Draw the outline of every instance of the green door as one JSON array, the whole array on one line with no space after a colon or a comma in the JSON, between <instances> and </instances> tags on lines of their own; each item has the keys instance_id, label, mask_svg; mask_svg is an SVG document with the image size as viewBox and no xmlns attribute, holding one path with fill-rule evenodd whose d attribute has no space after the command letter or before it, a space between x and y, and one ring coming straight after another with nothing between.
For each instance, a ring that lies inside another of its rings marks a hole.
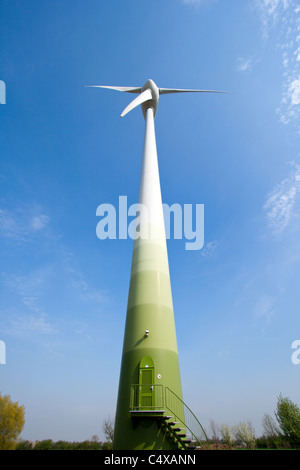
<instances>
[{"instance_id":1,"label":"green door","mask_svg":"<svg viewBox=\"0 0 300 470\"><path fill-rule=\"evenodd\" d=\"M154 364L152 359L148 356L145 356L140 363L139 374L139 407L142 409L154 409L155 404L154 395Z\"/></svg>"}]
</instances>

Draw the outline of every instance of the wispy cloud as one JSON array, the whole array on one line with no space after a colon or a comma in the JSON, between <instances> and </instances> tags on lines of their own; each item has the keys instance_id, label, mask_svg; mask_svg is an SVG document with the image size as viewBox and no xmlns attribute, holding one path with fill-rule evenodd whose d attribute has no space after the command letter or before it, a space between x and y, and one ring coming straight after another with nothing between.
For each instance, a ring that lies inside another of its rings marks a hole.
<instances>
[{"instance_id":1,"label":"wispy cloud","mask_svg":"<svg viewBox=\"0 0 300 470\"><path fill-rule=\"evenodd\" d=\"M195 7L199 7L199 6L212 4L216 2L218 0L182 0L182 2L183 4Z\"/></svg>"},{"instance_id":2,"label":"wispy cloud","mask_svg":"<svg viewBox=\"0 0 300 470\"><path fill-rule=\"evenodd\" d=\"M97 311L98 315L106 298L101 292L91 287L78 269L72 267L70 261L54 259L58 253L54 253L52 264L46 265L22 274L13 274L1 273L1 282L4 295L2 300L0 312L0 331L6 335L25 339L31 341L39 341L46 336L51 338L51 342L45 343L45 347L49 349L52 345L55 353L55 341L60 338L65 338L69 342L70 332L77 335L83 333L84 317L79 319L77 309L81 312L90 312ZM50 296L57 298L57 304L48 301Z\"/></svg>"},{"instance_id":3,"label":"wispy cloud","mask_svg":"<svg viewBox=\"0 0 300 470\"><path fill-rule=\"evenodd\" d=\"M17 337L23 337L21 338L43 335L47 335L56 333L56 331L52 324L49 321L46 314L38 313L40 314L30 314L20 313L12 316L10 320L9 325L6 329L4 328L5 333Z\"/></svg>"},{"instance_id":4,"label":"wispy cloud","mask_svg":"<svg viewBox=\"0 0 300 470\"><path fill-rule=\"evenodd\" d=\"M255 0L256 11L258 11L261 20L263 31L263 36L267 39L271 31L276 32L277 39L277 48L282 51L282 67L283 71L282 75L283 79L282 84L283 95L280 103L276 110L279 116L280 121L284 124L295 123L298 128L298 132L300 132L298 120L300 116L300 8L294 0Z\"/></svg>"},{"instance_id":5,"label":"wispy cloud","mask_svg":"<svg viewBox=\"0 0 300 470\"><path fill-rule=\"evenodd\" d=\"M269 225L275 235L281 235L283 232L299 214L297 214L297 203L299 199L300 191L300 165L294 162L292 162L293 169L289 176L280 182L268 196L264 205Z\"/></svg>"},{"instance_id":6,"label":"wispy cloud","mask_svg":"<svg viewBox=\"0 0 300 470\"><path fill-rule=\"evenodd\" d=\"M283 85L284 89L283 97L280 105L276 110L280 117L280 121L284 124L288 124L292 122L297 120L300 115L300 74L298 79L293 80L293 77L289 77Z\"/></svg>"},{"instance_id":7,"label":"wispy cloud","mask_svg":"<svg viewBox=\"0 0 300 470\"><path fill-rule=\"evenodd\" d=\"M74 290L77 296L81 301L94 303L98 305L105 301L106 295L101 291L90 286L84 277L80 269L76 265L73 254L69 252L62 248L62 269L66 274L66 279L69 289Z\"/></svg>"},{"instance_id":8,"label":"wispy cloud","mask_svg":"<svg viewBox=\"0 0 300 470\"><path fill-rule=\"evenodd\" d=\"M182 0L182 3L188 5L200 5L202 2L203 4L203 0Z\"/></svg>"},{"instance_id":9,"label":"wispy cloud","mask_svg":"<svg viewBox=\"0 0 300 470\"><path fill-rule=\"evenodd\" d=\"M264 326L263 327L267 327L271 320L271 319L276 312L275 307L275 298L272 297L268 295L264 294L257 300L255 305L254 308L254 318L261 323L263 322Z\"/></svg>"},{"instance_id":10,"label":"wispy cloud","mask_svg":"<svg viewBox=\"0 0 300 470\"><path fill-rule=\"evenodd\" d=\"M252 0L259 15L262 25L264 39L268 40L270 33L276 34L276 47L282 54L282 97L278 107L275 110L279 117L280 122L285 125L290 124L295 124L297 133L300 133L299 119L300 115L300 6L296 4L296 0ZM300 171L300 163L292 162L292 170L289 175L276 185L276 186L267 196L264 206L269 226L275 236L281 236L288 227L295 227L295 222L299 219Z\"/></svg>"},{"instance_id":11,"label":"wispy cloud","mask_svg":"<svg viewBox=\"0 0 300 470\"><path fill-rule=\"evenodd\" d=\"M19 208L14 211L9 210L5 208L0 208L0 237L12 240L16 242L28 242L39 232L46 228L49 222L50 218L39 205L33 204L35 205L29 205Z\"/></svg>"},{"instance_id":12,"label":"wispy cloud","mask_svg":"<svg viewBox=\"0 0 300 470\"><path fill-rule=\"evenodd\" d=\"M42 295L49 280L53 274L53 266L47 265L34 270L30 270L25 274L16 274L14 273L10 274L2 273L1 278L6 290L11 292L25 305L32 308L32 310L35 310L34 305L34 301Z\"/></svg>"},{"instance_id":13,"label":"wispy cloud","mask_svg":"<svg viewBox=\"0 0 300 470\"><path fill-rule=\"evenodd\" d=\"M298 79L293 81L289 87L290 96L292 105L299 105L300 103L300 78Z\"/></svg>"},{"instance_id":14,"label":"wispy cloud","mask_svg":"<svg viewBox=\"0 0 300 470\"><path fill-rule=\"evenodd\" d=\"M78 320L76 316L80 312L100 312L103 304L107 298L107 294L94 287L88 276L83 273L74 254L66 247L60 234L56 234L46 209L34 203L17 209L8 209L4 207L0 209L0 239L9 241L6 247L8 253L14 252L17 247L19 263L12 267L8 265L5 270L0 265L0 294L1 298L0 313L0 331L8 335L22 337L28 340L38 340L38 335L48 335L52 342L63 335L67 336ZM33 254L32 262L28 263L28 257Z\"/></svg>"},{"instance_id":15,"label":"wispy cloud","mask_svg":"<svg viewBox=\"0 0 300 470\"><path fill-rule=\"evenodd\" d=\"M253 63L253 59L251 58L247 58L239 57L237 61L236 70L239 72L244 72L249 71L252 69Z\"/></svg>"},{"instance_id":16,"label":"wispy cloud","mask_svg":"<svg viewBox=\"0 0 300 470\"><path fill-rule=\"evenodd\" d=\"M55 329L49 320L47 315L44 310L41 298L51 275L52 270L47 267L26 273L26 275L1 273L1 283L4 287L6 295L10 297L9 307L2 301L2 309L0 317L1 321L1 329L11 336L20 336L24 337L33 335L54 333Z\"/></svg>"},{"instance_id":17,"label":"wispy cloud","mask_svg":"<svg viewBox=\"0 0 300 470\"><path fill-rule=\"evenodd\" d=\"M203 247L200 252L202 256L206 257L208 256L212 256L215 252L217 249L219 245L219 243L217 240L213 240L213 241L205 243Z\"/></svg>"},{"instance_id":18,"label":"wispy cloud","mask_svg":"<svg viewBox=\"0 0 300 470\"><path fill-rule=\"evenodd\" d=\"M267 37L271 28L272 28L293 3L293 0L254 0L256 10L258 11L263 27L263 33L265 37Z\"/></svg>"},{"instance_id":19,"label":"wispy cloud","mask_svg":"<svg viewBox=\"0 0 300 470\"><path fill-rule=\"evenodd\" d=\"M38 231L43 229L44 228L45 228L49 221L49 217L47 215L40 213L40 214L33 216L30 221L30 225L33 231Z\"/></svg>"}]
</instances>

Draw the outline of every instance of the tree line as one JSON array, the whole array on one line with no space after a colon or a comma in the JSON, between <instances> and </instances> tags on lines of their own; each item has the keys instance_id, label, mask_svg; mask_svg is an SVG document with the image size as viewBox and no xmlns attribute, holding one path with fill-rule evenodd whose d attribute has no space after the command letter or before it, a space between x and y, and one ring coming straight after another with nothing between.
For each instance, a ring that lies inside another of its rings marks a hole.
<instances>
[{"instance_id":1,"label":"tree line","mask_svg":"<svg viewBox=\"0 0 300 470\"><path fill-rule=\"evenodd\" d=\"M23 440L19 441L16 445L15 450L95 450L112 450L112 442L108 441L102 442L98 440L94 440L93 437L91 440L87 440L80 442L70 442L62 440L56 441L49 439L34 442L27 440Z\"/></svg>"},{"instance_id":2,"label":"tree line","mask_svg":"<svg viewBox=\"0 0 300 470\"><path fill-rule=\"evenodd\" d=\"M233 426L223 424L220 426L216 425L214 421L211 421L210 426L211 436L209 440L210 444L210 448L217 449L231 449L243 447L249 449L300 449L300 409L298 405L294 403L287 397L280 395L277 400L277 405L274 417L267 413L265 413L262 420L263 430L263 436L256 438L253 426L250 422L241 422Z\"/></svg>"},{"instance_id":3,"label":"tree line","mask_svg":"<svg viewBox=\"0 0 300 470\"><path fill-rule=\"evenodd\" d=\"M218 426L212 420L210 424L210 431L209 445L204 448L211 449L231 449L243 447L249 449L300 449L300 410L299 406L288 398L279 395L274 416L266 413L263 417L262 423L264 431L262 437L256 438L251 422L241 422L233 426L225 424ZM25 410L24 406L19 406L18 402L13 403L8 395L2 396L0 393L0 450L108 450L112 449L113 436L114 432L113 425L109 419L103 421L103 431L106 438L106 442L101 442L97 436L93 436L91 440L86 440L82 442L54 441L50 439L35 442L19 439L25 423Z\"/></svg>"}]
</instances>

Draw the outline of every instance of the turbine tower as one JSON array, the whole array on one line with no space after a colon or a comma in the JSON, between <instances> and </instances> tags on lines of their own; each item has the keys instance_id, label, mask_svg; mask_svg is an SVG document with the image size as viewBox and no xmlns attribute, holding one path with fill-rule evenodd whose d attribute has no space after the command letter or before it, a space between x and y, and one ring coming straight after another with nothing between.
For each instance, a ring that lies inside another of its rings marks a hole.
<instances>
[{"instance_id":1,"label":"turbine tower","mask_svg":"<svg viewBox=\"0 0 300 470\"><path fill-rule=\"evenodd\" d=\"M145 121L145 130L143 156L138 203L142 209L136 229L133 251L130 282L117 403L113 449L118 450L160 450L192 448L192 439L198 440L205 438L204 430L195 416L183 401L169 270L156 144L154 120L157 110L160 95L183 92L209 92L224 93L216 90L198 90L159 88L150 78L142 87L92 86L139 94L122 112L122 117L137 106L141 105ZM191 415L198 430L187 422L187 412Z\"/></svg>"}]
</instances>

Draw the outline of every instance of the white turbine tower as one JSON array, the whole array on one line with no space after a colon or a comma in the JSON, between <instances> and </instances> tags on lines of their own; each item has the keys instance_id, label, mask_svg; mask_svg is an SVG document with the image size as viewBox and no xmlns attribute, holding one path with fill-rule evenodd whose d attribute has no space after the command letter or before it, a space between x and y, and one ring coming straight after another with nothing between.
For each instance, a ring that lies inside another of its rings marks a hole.
<instances>
[{"instance_id":1,"label":"white turbine tower","mask_svg":"<svg viewBox=\"0 0 300 470\"><path fill-rule=\"evenodd\" d=\"M150 78L142 87L128 87L92 85L97 87L138 94L122 113L122 117L137 106L141 105L145 120L145 135L139 195L139 205L147 210L142 212L137 228L133 251L130 283L117 404L113 449L158 449L188 448L190 444L184 436L184 430L199 440L205 434L198 420L194 421L199 430L192 429L187 420L186 413L187 408L183 401L178 356L177 345L165 231L156 145L154 121L160 95L173 93L194 92L227 93L214 90L201 90L158 88ZM187 319L189 312L183 312Z\"/></svg>"}]
</instances>

